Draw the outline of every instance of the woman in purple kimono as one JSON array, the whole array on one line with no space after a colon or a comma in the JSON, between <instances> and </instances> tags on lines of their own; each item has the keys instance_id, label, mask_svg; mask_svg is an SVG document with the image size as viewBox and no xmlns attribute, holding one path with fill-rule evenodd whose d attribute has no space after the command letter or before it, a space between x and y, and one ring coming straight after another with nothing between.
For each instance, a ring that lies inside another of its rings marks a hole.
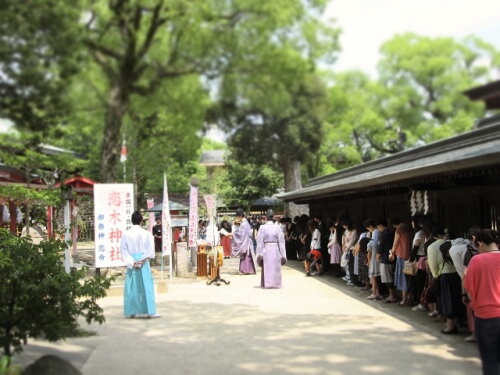
<instances>
[{"instance_id":1,"label":"woman in purple kimono","mask_svg":"<svg viewBox=\"0 0 500 375\"><path fill-rule=\"evenodd\" d=\"M245 217L244 210L240 208L236 210L236 216L241 219L241 223L239 226L235 225L232 240L232 256L236 257L240 257L240 265L239 270L240 274L255 274L256 271L252 254L253 246L251 235L253 229Z\"/></svg>"},{"instance_id":2,"label":"woman in purple kimono","mask_svg":"<svg viewBox=\"0 0 500 375\"><path fill-rule=\"evenodd\" d=\"M257 246L256 250L257 256L257 263L262 267L261 278L261 287L266 288L281 288L282 284L281 268L286 262L286 256L285 241L283 232L279 226L273 223L274 214L272 210L268 210L263 220L267 220L265 224L261 225L257 236Z\"/></svg>"}]
</instances>

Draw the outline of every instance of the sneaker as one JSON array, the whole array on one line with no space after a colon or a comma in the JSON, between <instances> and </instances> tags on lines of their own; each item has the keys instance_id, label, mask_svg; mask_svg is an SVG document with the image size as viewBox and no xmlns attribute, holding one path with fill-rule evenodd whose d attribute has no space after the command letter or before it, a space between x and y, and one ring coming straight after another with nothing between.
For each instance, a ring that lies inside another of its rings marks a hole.
<instances>
[{"instance_id":1,"label":"sneaker","mask_svg":"<svg viewBox=\"0 0 500 375\"><path fill-rule=\"evenodd\" d=\"M355 284L350 281L348 281L346 285L349 286L355 286Z\"/></svg>"},{"instance_id":2,"label":"sneaker","mask_svg":"<svg viewBox=\"0 0 500 375\"><path fill-rule=\"evenodd\" d=\"M439 315L438 310L437 312L436 310L431 312L427 315L432 318L433 317L435 317Z\"/></svg>"},{"instance_id":3,"label":"sneaker","mask_svg":"<svg viewBox=\"0 0 500 375\"><path fill-rule=\"evenodd\" d=\"M304 275L306 276L310 276L312 275L308 272Z\"/></svg>"},{"instance_id":4,"label":"sneaker","mask_svg":"<svg viewBox=\"0 0 500 375\"><path fill-rule=\"evenodd\" d=\"M472 336L469 336L465 338L464 337L464 341L469 342L476 342L477 340L476 336L474 335L470 335Z\"/></svg>"},{"instance_id":5,"label":"sneaker","mask_svg":"<svg viewBox=\"0 0 500 375\"><path fill-rule=\"evenodd\" d=\"M419 305L413 307L412 310L413 311L427 311L428 309L425 305L421 304L417 304Z\"/></svg>"},{"instance_id":6,"label":"sneaker","mask_svg":"<svg viewBox=\"0 0 500 375\"><path fill-rule=\"evenodd\" d=\"M309 275L314 276L318 275L318 272L313 272Z\"/></svg>"},{"instance_id":7,"label":"sneaker","mask_svg":"<svg viewBox=\"0 0 500 375\"><path fill-rule=\"evenodd\" d=\"M345 282L350 281L350 277L346 276L345 276L341 278L343 279L341 280L347 281Z\"/></svg>"},{"instance_id":8,"label":"sneaker","mask_svg":"<svg viewBox=\"0 0 500 375\"><path fill-rule=\"evenodd\" d=\"M382 301L385 303L395 303L399 301L396 299L392 300L388 298L386 298Z\"/></svg>"},{"instance_id":9,"label":"sneaker","mask_svg":"<svg viewBox=\"0 0 500 375\"><path fill-rule=\"evenodd\" d=\"M376 300L377 298L377 296L372 294L373 295L371 295L365 298L368 300Z\"/></svg>"},{"instance_id":10,"label":"sneaker","mask_svg":"<svg viewBox=\"0 0 500 375\"><path fill-rule=\"evenodd\" d=\"M149 319L161 318L161 315L157 314L151 314L147 316Z\"/></svg>"}]
</instances>

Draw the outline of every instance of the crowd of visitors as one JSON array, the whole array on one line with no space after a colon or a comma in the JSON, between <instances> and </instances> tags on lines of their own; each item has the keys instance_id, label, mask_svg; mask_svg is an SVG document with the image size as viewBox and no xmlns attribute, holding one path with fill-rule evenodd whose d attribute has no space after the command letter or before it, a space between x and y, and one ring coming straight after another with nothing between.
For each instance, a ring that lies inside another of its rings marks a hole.
<instances>
[{"instance_id":1,"label":"crowd of visitors","mask_svg":"<svg viewBox=\"0 0 500 375\"><path fill-rule=\"evenodd\" d=\"M304 216L295 218L295 226L290 226L291 232L296 231L297 235L286 236L292 240L297 237L294 246L298 259L304 259L306 276L321 275L328 272L335 277L342 277L348 286L357 287L370 293L366 299L413 307L413 311L428 311L429 317L446 323L442 334L452 334L458 332L458 325L465 317L466 306L462 301L462 296L465 292L462 285L465 249L475 250L474 234L480 229L476 227L471 228L467 238L453 238L440 226L431 219L424 216L413 216L411 225L402 222L398 216L390 218L389 223L385 218L369 219L357 223L345 216L338 219L332 218L327 219L329 232L322 232L317 223L322 221L318 216L311 220ZM310 272L310 263L315 263L317 272ZM320 238L326 238L326 246L321 243ZM474 341L476 336L471 336L466 340ZM441 288L433 287L438 281ZM325 250L328 256L324 256Z\"/></svg>"},{"instance_id":2,"label":"crowd of visitors","mask_svg":"<svg viewBox=\"0 0 500 375\"><path fill-rule=\"evenodd\" d=\"M500 374L500 234L496 231L473 226L461 237L456 237L430 217L422 215L413 216L410 223L405 223L398 217L370 219L355 221L346 216L326 219L326 226L318 215L313 218L304 215L293 220L284 217L288 259L303 260L306 276L320 276L326 273L345 281L347 285L367 292L366 299L383 303L396 303L403 308L410 308L415 312L426 312L431 320L444 323L440 334L451 335L467 330L471 333L464 339L469 342L478 342L484 374Z\"/></svg>"},{"instance_id":3,"label":"crowd of visitors","mask_svg":"<svg viewBox=\"0 0 500 375\"><path fill-rule=\"evenodd\" d=\"M367 292L365 299L409 308L416 313L425 312L430 320L443 323L440 334L451 335L466 331L471 332L464 341L477 342L483 364L483 374L499 374L500 364L500 234L494 230L472 226L461 236L455 236L429 216L421 215L412 216L410 223L405 223L398 217L357 220L344 216L338 218L328 217L325 221L318 215L311 217L304 215L292 218L284 217L274 223L284 237L266 234L266 239L258 239L261 225L269 224L270 218L253 216L248 218L248 235L251 239L255 256L262 267L262 249L266 247L277 249L272 258L273 266L279 273L272 273L261 281L262 286L281 287L281 275L280 266L288 261L298 261L303 263L305 275L309 277L327 275L342 279L349 286ZM223 221L223 232L231 233L236 228ZM270 227L266 232L279 233ZM283 239L285 251L280 250L283 246Z\"/></svg>"}]
</instances>

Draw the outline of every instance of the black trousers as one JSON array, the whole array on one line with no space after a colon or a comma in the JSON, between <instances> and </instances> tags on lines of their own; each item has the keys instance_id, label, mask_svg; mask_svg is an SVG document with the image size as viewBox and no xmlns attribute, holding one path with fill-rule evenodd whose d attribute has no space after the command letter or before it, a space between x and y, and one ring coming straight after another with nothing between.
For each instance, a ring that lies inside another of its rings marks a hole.
<instances>
[{"instance_id":1,"label":"black trousers","mask_svg":"<svg viewBox=\"0 0 500 375\"><path fill-rule=\"evenodd\" d=\"M354 266L355 258L352 251L349 251L349 269L350 279L352 283L357 284L359 283L358 275L354 275Z\"/></svg>"},{"instance_id":2,"label":"black trousers","mask_svg":"<svg viewBox=\"0 0 500 375\"><path fill-rule=\"evenodd\" d=\"M483 319L476 317L475 320L475 327L480 355L482 361L483 375L496 375L500 373L500 318Z\"/></svg>"},{"instance_id":3,"label":"black trousers","mask_svg":"<svg viewBox=\"0 0 500 375\"><path fill-rule=\"evenodd\" d=\"M328 270L330 266L328 250L327 248L323 248L321 249L322 259L322 271L324 272Z\"/></svg>"}]
</instances>

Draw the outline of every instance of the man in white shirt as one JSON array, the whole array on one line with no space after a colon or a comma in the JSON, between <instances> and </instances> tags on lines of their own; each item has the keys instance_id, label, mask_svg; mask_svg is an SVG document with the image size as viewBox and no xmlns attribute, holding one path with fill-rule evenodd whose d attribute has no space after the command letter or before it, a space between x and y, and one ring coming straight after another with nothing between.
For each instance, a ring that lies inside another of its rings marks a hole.
<instances>
[{"instance_id":1,"label":"man in white shirt","mask_svg":"<svg viewBox=\"0 0 500 375\"><path fill-rule=\"evenodd\" d=\"M154 257L155 253L154 243L152 233L142 228L141 225L143 218L140 212L136 211L131 215L132 227L124 233L121 239L120 246L121 256L127 267L126 279L124 289L124 316L134 318L140 317L155 318L161 317L156 312L154 285L153 279L148 259Z\"/></svg>"}]
</instances>

